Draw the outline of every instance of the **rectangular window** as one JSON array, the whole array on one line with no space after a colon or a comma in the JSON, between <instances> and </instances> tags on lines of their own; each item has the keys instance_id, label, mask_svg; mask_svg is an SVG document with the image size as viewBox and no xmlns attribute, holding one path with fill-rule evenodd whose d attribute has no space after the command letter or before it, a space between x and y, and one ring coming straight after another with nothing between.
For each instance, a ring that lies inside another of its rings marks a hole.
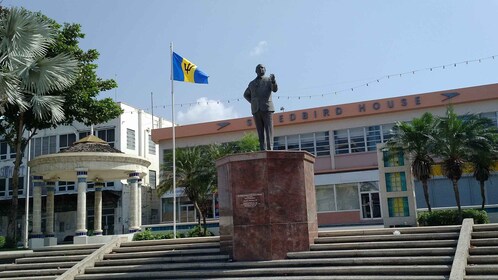
<instances>
[{"instance_id":1,"label":"rectangular window","mask_svg":"<svg viewBox=\"0 0 498 280\"><path fill-rule=\"evenodd\" d=\"M365 152L366 151L365 146L365 134L364 129L365 128L361 127L359 128L349 129L350 142L351 148L351 153Z\"/></svg>"},{"instance_id":2,"label":"rectangular window","mask_svg":"<svg viewBox=\"0 0 498 280\"><path fill-rule=\"evenodd\" d=\"M19 177L18 194L19 195L23 194L24 186L24 177ZM13 178L8 178L8 186L7 184L8 190L8 196L12 196L13 194Z\"/></svg>"},{"instance_id":3,"label":"rectangular window","mask_svg":"<svg viewBox=\"0 0 498 280\"><path fill-rule=\"evenodd\" d=\"M135 150L135 131L131 129L127 129L127 149L134 150Z\"/></svg>"},{"instance_id":4,"label":"rectangular window","mask_svg":"<svg viewBox=\"0 0 498 280\"><path fill-rule=\"evenodd\" d=\"M391 167L404 166L404 158L403 151L399 150L395 151L383 151L383 155L384 167Z\"/></svg>"},{"instance_id":5,"label":"rectangular window","mask_svg":"<svg viewBox=\"0 0 498 280\"><path fill-rule=\"evenodd\" d=\"M152 141L151 135L148 135L148 148L149 154L154 155L156 154L156 145L154 141Z\"/></svg>"},{"instance_id":6,"label":"rectangular window","mask_svg":"<svg viewBox=\"0 0 498 280\"><path fill-rule=\"evenodd\" d=\"M409 212L408 198L406 197L397 197L393 198L388 198L388 202L389 216L392 217L406 217L410 215Z\"/></svg>"},{"instance_id":7,"label":"rectangular window","mask_svg":"<svg viewBox=\"0 0 498 280\"><path fill-rule=\"evenodd\" d=\"M76 135L74 134L66 134L62 135L59 135L59 150L63 150L73 145L76 140Z\"/></svg>"},{"instance_id":8,"label":"rectangular window","mask_svg":"<svg viewBox=\"0 0 498 280\"><path fill-rule=\"evenodd\" d=\"M394 124L385 124L381 126L382 130L382 137L383 137L382 141L385 142L392 137L392 130L394 126Z\"/></svg>"},{"instance_id":9,"label":"rectangular window","mask_svg":"<svg viewBox=\"0 0 498 280\"><path fill-rule=\"evenodd\" d=\"M97 131L97 137L98 137L105 141L112 147L116 146L115 145L115 129L113 128L111 129L102 129Z\"/></svg>"},{"instance_id":10,"label":"rectangular window","mask_svg":"<svg viewBox=\"0 0 498 280\"><path fill-rule=\"evenodd\" d=\"M497 112L490 112L486 113L483 113L479 116L484 117L489 119L493 121L494 126L498 126L498 123Z\"/></svg>"},{"instance_id":11,"label":"rectangular window","mask_svg":"<svg viewBox=\"0 0 498 280\"><path fill-rule=\"evenodd\" d=\"M57 184L57 191L59 192L63 192L74 191L75 189L75 182L73 181L58 181Z\"/></svg>"},{"instance_id":12,"label":"rectangular window","mask_svg":"<svg viewBox=\"0 0 498 280\"><path fill-rule=\"evenodd\" d=\"M360 209L359 201L358 184L356 183L350 183L348 184L337 184L336 186L337 210L339 211Z\"/></svg>"},{"instance_id":13,"label":"rectangular window","mask_svg":"<svg viewBox=\"0 0 498 280\"><path fill-rule=\"evenodd\" d=\"M156 175L156 171L152 170L149 170L149 182L150 188L155 189L157 185Z\"/></svg>"},{"instance_id":14,"label":"rectangular window","mask_svg":"<svg viewBox=\"0 0 498 280\"><path fill-rule=\"evenodd\" d=\"M288 136L287 137L287 149L290 150L300 150L299 141L299 135L290 135Z\"/></svg>"},{"instance_id":15,"label":"rectangular window","mask_svg":"<svg viewBox=\"0 0 498 280\"><path fill-rule=\"evenodd\" d=\"M405 191L407 190L406 183L406 177L404 172L396 172L392 173L386 173L385 175L387 192L392 192Z\"/></svg>"},{"instance_id":16,"label":"rectangular window","mask_svg":"<svg viewBox=\"0 0 498 280\"><path fill-rule=\"evenodd\" d=\"M6 196L7 189L6 188L6 179L0 178L0 197L2 197Z\"/></svg>"},{"instance_id":17,"label":"rectangular window","mask_svg":"<svg viewBox=\"0 0 498 280\"><path fill-rule=\"evenodd\" d=\"M334 131L335 154L345 154L349 153L348 133L347 129L343 130L338 130Z\"/></svg>"},{"instance_id":18,"label":"rectangular window","mask_svg":"<svg viewBox=\"0 0 498 280\"><path fill-rule=\"evenodd\" d=\"M315 144L314 133L309 133L305 134L301 134L300 137L300 141L301 145L300 150L302 151L306 151L312 154L315 154Z\"/></svg>"},{"instance_id":19,"label":"rectangular window","mask_svg":"<svg viewBox=\"0 0 498 280\"><path fill-rule=\"evenodd\" d=\"M327 131L325 132L317 132L315 133L316 143L316 156L319 156L330 155L330 151L329 132Z\"/></svg>"},{"instance_id":20,"label":"rectangular window","mask_svg":"<svg viewBox=\"0 0 498 280\"><path fill-rule=\"evenodd\" d=\"M381 143L381 131L380 126L376 125L378 126L371 126L367 127L367 150L370 151L375 151L376 149L376 144Z\"/></svg>"},{"instance_id":21,"label":"rectangular window","mask_svg":"<svg viewBox=\"0 0 498 280\"><path fill-rule=\"evenodd\" d=\"M278 137L274 137L274 150L286 150L286 138L285 136L282 136Z\"/></svg>"},{"instance_id":22,"label":"rectangular window","mask_svg":"<svg viewBox=\"0 0 498 280\"><path fill-rule=\"evenodd\" d=\"M8 153L8 146L7 142L0 142L0 160L7 159Z\"/></svg>"},{"instance_id":23,"label":"rectangular window","mask_svg":"<svg viewBox=\"0 0 498 280\"><path fill-rule=\"evenodd\" d=\"M334 190L334 186L332 185L326 185L324 186L317 186L316 189L316 193L317 211L319 212L336 211L335 197Z\"/></svg>"},{"instance_id":24,"label":"rectangular window","mask_svg":"<svg viewBox=\"0 0 498 280\"><path fill-rule=\"evenodd\" d=\"M53 135L55 136L49 136L33 138L31 142L31 157L33 158L42 155L52 154L57 152L57 136Z\"/></svg>"}]
</instances>

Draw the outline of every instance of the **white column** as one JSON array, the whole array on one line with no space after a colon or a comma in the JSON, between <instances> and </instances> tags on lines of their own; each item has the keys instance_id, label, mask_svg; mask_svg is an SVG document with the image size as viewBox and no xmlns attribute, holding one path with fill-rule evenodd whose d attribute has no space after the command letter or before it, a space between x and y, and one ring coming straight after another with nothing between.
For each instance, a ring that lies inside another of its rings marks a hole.
<instances>
[{"instance_id":1,"label":"white column","mask_svg":"<svg viewBox=\"0 0 498 280\"><path fill-rule=\"evenodd\" d=\"M96 182L95 185L95 189L94 196L95 194L94 213L94 235L98 236L103 234L102 225L102 188L104 187L104 183L102 182Z\"/></svg>"},{"instance_id":2,"label":"white column","mask_svg":"<svg viewBox=\"0 0 498 280\"><path fill-rule=\"evenodd\" d=\"M47 192L46 203L46 222L45 245L48 246L52 246L57 245L57 239L55 238L54 229L54 219L55 215L54 210L54 200L55 186L55 182L51 181L50 181L46 183Z\"/></svg>"},{"instance_id":3,"label":"white column","mask_svg":"<svg viewBox=\"0 0 498 280\"><path fill-rule=\"evenodd\" d=\"M29 245L30 248L33 249L39 248L44 246L44 236L41 230L41 223L42 193L42 187L44 186L43 177L41 176L33 176L33 211L33 220L32 231L30 236Z\"/></svg>"},{"instance_id":4,"label":"white column","mask_svg":"<svg viewBox=\"0 0 498 280\"><path fill-rule=\"evenodd\" d=\"M87 169L76 169L77 175L77 192L78 190L77 199L77 228L75 234L77 236L87 236L86 221L87 212L86 209L86 201L87 179Z\"/></svg>"},{"instance_id":5,"label":"white column","mask_svg":"<svg viewBox=\"0 0 498 280\"><path fill-rule=\"evenodd\" d=\"M130 202L129 225L129 233L133 233L139 231L140 229L139 225L138 224L138 194L137 196L138 189L138 185L139 173L137 172L133 172L129 174L128 184L130 188Z\"/></svg>"},{"instance_id":6,"label":"white column","mask_svg":"<svg viewBox=\"0 0 498 280\"><path fill-rule=\"evenodd\" d=\"M33 176L33 219L32 238L43 238L43 234L41 230L41 219L42 199L42 187L44 186L43 177L41 176Z\"/></svg>"},{"instance_id":7,"label":"white column","mask_svg":"<svg viewBox=\"0 0 498 280\"><path fill-rule=\"evenodd\" d=\"M138 225L141 229L142 223L142 179L139 179L138 182L138 195L137 199L138 207L137 211L138 219Z\"/></svg>"}]
</instances>

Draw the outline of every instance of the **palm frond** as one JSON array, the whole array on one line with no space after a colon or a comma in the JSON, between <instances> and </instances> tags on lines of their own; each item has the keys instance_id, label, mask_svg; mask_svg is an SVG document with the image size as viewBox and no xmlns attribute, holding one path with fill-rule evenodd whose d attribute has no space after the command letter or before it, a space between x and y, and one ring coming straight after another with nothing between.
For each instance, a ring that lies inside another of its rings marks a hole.
<instances>
[{"instance_id":1,"label":"palm frond","mask_svg":"<svg viewBox=\"0 0 498 280\"><path fill-rule=\"evenodd\" d=\"M30 104L34 115L36 119L43 120L51 120L53 123L62 121L65 118L64 113L62 106L64 102L64 98L61 96L37 95L33 95L30 99Z\"/></svg>"}]
</instances>

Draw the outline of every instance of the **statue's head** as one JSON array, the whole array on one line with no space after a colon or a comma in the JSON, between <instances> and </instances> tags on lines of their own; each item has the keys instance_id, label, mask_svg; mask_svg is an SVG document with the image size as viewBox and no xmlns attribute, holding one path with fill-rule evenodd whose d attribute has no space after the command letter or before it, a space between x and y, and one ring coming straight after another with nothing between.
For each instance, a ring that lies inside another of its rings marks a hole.
<instances>
[{"instance_id":1,"label":"statue's head","mask_svg":"<svg viewBox=\"0 0 498 280\"><path fill-rule=\"evenodd\" d=\"M264 65L262 64L258 64L255 71L259 78L260 77L261 77L265 75L266 70Z\"/></svg>"}]
</instances>

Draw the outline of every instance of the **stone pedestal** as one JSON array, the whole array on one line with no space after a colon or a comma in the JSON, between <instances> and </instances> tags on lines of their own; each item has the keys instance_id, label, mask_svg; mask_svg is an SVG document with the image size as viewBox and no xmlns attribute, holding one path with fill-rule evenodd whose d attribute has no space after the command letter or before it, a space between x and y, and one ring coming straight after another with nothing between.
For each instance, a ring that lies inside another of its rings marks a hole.
<instances>
[{"instance_id":1,"label":"stone pedestal","mask_svg":"<svg viewBox=\"0 0 498 280\"><path fill-rule=\"evenodd\" d=\"M260 152L234 155L217 160L219 202L220 208L220 236L222 252L230 255L234 261L270 260L285 259L287 252L308 251L318 233L316 210L316 201L314 183L314 157L307 152L281 151L264 151Z\"/></svg>"}]
</instances>

